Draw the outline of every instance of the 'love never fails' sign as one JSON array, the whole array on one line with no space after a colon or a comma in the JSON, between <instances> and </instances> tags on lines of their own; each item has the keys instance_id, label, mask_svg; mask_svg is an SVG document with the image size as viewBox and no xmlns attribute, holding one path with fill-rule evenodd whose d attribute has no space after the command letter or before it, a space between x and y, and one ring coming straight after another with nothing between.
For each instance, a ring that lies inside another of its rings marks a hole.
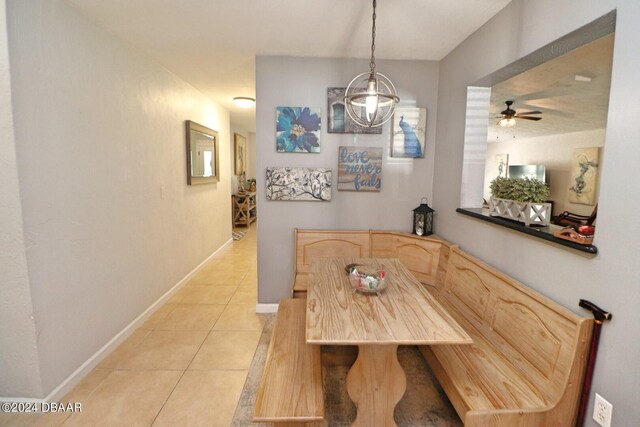
<instances>
[{"instance_id":1,"label":"'love never fails' sign","mask_svg":"<svg viewBox=\"0 0 640 427\"><path fill-rule=\"evenodd\" d=\"M380 191L381 185L382 157L382 148L378 147L345 147L341 146L339 149L338 172L338 191Z\"/></svg>"}]
</instances>

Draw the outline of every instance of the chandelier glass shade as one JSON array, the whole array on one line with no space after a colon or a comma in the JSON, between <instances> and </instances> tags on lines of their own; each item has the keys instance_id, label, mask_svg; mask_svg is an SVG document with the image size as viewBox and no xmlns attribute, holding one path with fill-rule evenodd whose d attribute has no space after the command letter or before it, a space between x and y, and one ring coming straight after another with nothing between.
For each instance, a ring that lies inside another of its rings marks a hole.
<instances>
[{"instance_id":1,"label":"chandelier glass shade","mask_svg":"<svg viewBox=\"0 0 640 427\"><path fill-rule=\"evenodd\" d=\"M367 127L378 127L390 120L394 113L396 106L399 101L395 87L388 77L376 71L375 58L374 54L375 50L376 21L376 0L373 0L371 60L370 58L370 71L360 74L353 78L346 89L344 98L346 111L351 119L360 126Z\"/></svg>"},{"instance_id":2,"label":"chandelier glass shade","mask_svg":"<svg viewBox=\"0 0 640 427\"><path fill-rule=\"evenodd\" d=\"M355 77L349 84L345 93L345 100L346 110L350 118L360 126L371 127L375 127L380 126L388 121L393 115L396 104L399 100L393 83L385 76L379 73L362 73Z\"/></svg>"}]
</instances>

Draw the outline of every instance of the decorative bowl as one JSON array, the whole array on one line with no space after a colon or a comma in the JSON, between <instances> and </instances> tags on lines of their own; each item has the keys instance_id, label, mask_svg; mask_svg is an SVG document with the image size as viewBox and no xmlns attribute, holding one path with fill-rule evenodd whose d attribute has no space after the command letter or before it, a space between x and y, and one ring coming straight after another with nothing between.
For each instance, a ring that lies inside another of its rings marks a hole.
<instances>
[{"instance_id":1,"label":"decorative bowl","mask_svg":"<svg viewBox=\"0 0 640 427\"><path fill-rule=\"evenodd\" d=\"M378 293L386 288L386 272L382 270L379 270L372 273L364 270L358 271L356 267L352 267L349 277L353 290L365 293Z\"/></svg>"}]
</instances>

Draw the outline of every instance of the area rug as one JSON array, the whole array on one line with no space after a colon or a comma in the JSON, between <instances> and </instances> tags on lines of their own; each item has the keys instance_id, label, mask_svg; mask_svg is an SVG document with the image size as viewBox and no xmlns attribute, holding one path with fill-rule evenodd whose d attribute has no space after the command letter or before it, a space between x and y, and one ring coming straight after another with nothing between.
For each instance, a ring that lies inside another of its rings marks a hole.
<instances>
[{"instance_id":1,"label":"area rug","mask_svg":"<svg viewBox=\"0 0 640 427\"><path fill-rule=\"evenodd\" d=\"M399 361L405 371L407 378L407 389L405 395L398 404L394 414L395 422L401 427L433 426L438 427L457 427L463 425L449 401L417 348L413 346L400 346L398 354ZM326 421L317 425L336 427L350 426L356 416L356 408L348 396L345 385L346 378L349 367L323 364L323 381ZM272 424L251 423L256 395L263 369L274 323L275 315L270 315L266 323L253 360L231 425L235 427L266 427ZM323 360L329 359L335 348L322 346Z\"/></svg>"},{"instance_id":2,"label":"area rug","mask_svg":"<svg viewBox=\"0 0 640 427\"><path fill-rule=\"evenodd\" d=\"M232 237L234 241L237 241L242 239L246 234L246 232L244 231L232 231Z\"/></svg>"}]
</instances>

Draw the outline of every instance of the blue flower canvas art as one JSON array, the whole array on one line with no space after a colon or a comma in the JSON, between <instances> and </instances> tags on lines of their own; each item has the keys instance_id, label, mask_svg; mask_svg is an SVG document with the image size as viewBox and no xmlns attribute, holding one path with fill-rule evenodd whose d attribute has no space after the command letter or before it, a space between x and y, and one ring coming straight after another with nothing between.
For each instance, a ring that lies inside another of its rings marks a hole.
<instances>
[{"instance_id":1,"label":"blue flower canvas art","mask_svg":"<svg viewBox=\"0 0 640 427\"><path fill-rule=\"evenodd\" d=\"M426 126L426 109L422 108L397 108L392 123L392 137L390 153L391 157L423 158L425 156Z\"/></svg>"},{"instance_id":2,"label":"blue flower canvas art","mask_svg":"<svg viewBox=\"0 0 640 427\"><path fill-rule=\"evenodd\" d=\"M276 138L277 152L285 153L320 153L320 148L321 113L319 108L301 107L277 107L276 128Z\"/></svg>"}]
</instances>

